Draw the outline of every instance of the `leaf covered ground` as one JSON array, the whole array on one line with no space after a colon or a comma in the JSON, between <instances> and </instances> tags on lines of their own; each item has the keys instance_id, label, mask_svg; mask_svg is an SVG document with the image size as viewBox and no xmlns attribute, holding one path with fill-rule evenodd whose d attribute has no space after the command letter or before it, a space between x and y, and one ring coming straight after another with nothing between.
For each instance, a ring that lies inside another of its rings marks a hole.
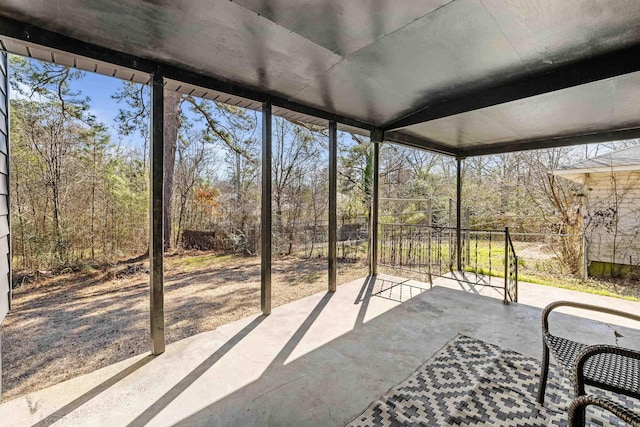
<instances>
[{"instance_id":1,"label":"leaf covered ground","mask_svg":"<svg viewBox=\"0 0 640 427\"><path fill-rule=\"evenodd\" d=\"M14 306L2 325L2 400L5 401L149 351L149 300L148 267L142 263L60 275L25 285L14 291ZM168 255L165 261L165 329L167 344L187 337L260 312L260 258L197 252ZM274 260L272 270L272 304L278 306L327 289L326 260L322 258L302 259L295 256ZM367 275L365 263L339 263L339 284Z\"/></svg>"}]
</instances>

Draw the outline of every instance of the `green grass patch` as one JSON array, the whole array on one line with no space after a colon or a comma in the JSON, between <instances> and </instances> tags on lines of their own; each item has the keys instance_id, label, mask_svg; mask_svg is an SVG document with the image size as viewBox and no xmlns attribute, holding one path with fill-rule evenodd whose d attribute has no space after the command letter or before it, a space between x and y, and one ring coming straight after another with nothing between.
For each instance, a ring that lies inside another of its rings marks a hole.
<instances>
[{"instance_id":1,"label":"green grass patch","mask_svg":"<svg viewBox=\"0 0 640 427\"><path fill-rule=\"evenodd\" d=\"M290 285L304 285L314 283L320 279L325 273L314 272L309 273L301 274L295 274L290 276L287 280Z\"/></svg>"},{"instance_id":2,"label":"green grass patch","mask_svg":"<svg viewBox=\"0 0 640 427\"><path fill-rule=\"evenodd\" d=\"M607 284L593 279L585 282L575 278L558 276L553 278L528 274L522 274L518 273L518 282L527 282L552 287L572 290L633 301L640 302L640 298L632 295L628 295L612 290L606 288ZM469 266L464 269L467 272L485 275L489 275L488 269L478 268L477 271ZM503 278L505 275L493 271L491 275L493 277Z\"/></svg>"},{"instance_id":3,"label":"green grass patch","mask_svg":"<svg viewBox=\"0 0 640 427\"><path fill-rule=\"evenodd\" d=\"M552 280L535 276L527 275L519 275L519 281L534 283L546 286L572 290L605 296L618 298L638 302L640 302L640 298L632 295L626 295L606 288L607 284L597 281L590 281L584 282L578 279L565 277L559 277Z\"/></svg>"}]
</instances>

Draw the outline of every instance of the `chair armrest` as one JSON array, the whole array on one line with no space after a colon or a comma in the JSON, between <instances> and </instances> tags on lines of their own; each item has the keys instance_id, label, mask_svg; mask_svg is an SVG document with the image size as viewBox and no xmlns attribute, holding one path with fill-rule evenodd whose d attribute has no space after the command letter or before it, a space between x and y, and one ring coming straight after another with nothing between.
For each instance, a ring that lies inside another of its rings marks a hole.
<instances>
[{"instance_id":1,"label":"chair armrest","mask_svg":"<svg viewBox=\"0 0 640 427\"><path fill-rule=\"evenodd\" d=\"M557 301L546 306L542 313L542 323L543 335L548 333L548 318L551 312L557 308L564 306L603 313L622 317L640 322L640 315L633 314L600 306L567 301Z\"/></svg>"},{"instance_id":2,"label":"chair armrest","mask_svg":"<svg viewBox=\"0 0 640 427\"><path fill-rule=\"evenodd\" d=\"M584 385L585 387L584 367L586 363L590 358L600 354L609 354L622 356L627 358L640 360L640 351L625 348L612 345L592 345L586 347L577 354L573 364L573 376L572 380L576 396L580 396L585 394Z\"/></svg>"},{"instance_id":3,"label":"chair armrest","mask_svg":"<svg viewBox=\"0 0 640 427\"><path fill-rule=\"evenodd\" d=\"M584 411L588 405L593 405L602 408L608 411L633 427L640 427L640 414L635 413L628 409L608 399L591 395L584 395L576 398L572 401L569 407L568 416L569 427L580 427L584 425Z\"/></svg>"}]
</instances>

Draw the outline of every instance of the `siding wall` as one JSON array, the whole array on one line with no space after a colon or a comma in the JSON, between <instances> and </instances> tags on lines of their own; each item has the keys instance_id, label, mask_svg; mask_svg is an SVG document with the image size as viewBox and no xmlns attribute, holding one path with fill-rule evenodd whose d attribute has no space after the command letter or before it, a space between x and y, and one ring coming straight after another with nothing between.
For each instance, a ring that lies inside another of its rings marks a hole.
<instances>
[{"instance_id":1,"label":"siding wall","mask_svg":"<svg viewBox=\"0 0 640 427\"><path fill-rule=\"evenodd\" d=\"M640 171L623 172L593 173L585 176L584 187L586 195L585 224L589 241L588 260L630 265L640 265L640 241L638 232L640 228ZM615 227L615 218L612 214L617 205L617 233Z\"/></svg>"},{"instance_id":2,"label":"siding wall","mask_svg":"<svg viewBox=\"0 0 640 427\"><path fill-rule=\"evenodd\" d=\"M3 52L0 56L0 323L4 319L9 309L11 288L10 283L11 276L10 261L10 245L9 190L9 160L8 139L9 121L8 117L9 97L8 71L7 54Z\"/></svg>"},{"instance_id":3,"label":"siding wall","mask_svg":"<svg viewBox=\"0 0 640 427\"><path fill-rule=\"evenodd\" d=\"M9 119L8 115L9 109L8 57L6 53L0 52L0 327L10 307L11 289L11 249L10 245L9 188ZM2 352L0 342L0 395L2 391L1 380Z\"/></svg>"}]
</instances>

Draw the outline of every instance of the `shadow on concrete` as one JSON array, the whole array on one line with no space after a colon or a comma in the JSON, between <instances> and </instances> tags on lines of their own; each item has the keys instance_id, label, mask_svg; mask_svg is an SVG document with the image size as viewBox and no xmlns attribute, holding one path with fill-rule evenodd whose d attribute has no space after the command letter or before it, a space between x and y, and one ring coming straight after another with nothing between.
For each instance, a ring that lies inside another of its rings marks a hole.
<instances>
[{"instance_id":1,"label":"shadow on concrete","mask_svg":"<svg viewBox=\"0 0 640 427\"><path fill-rule=\"evenodd\" d=\"M213 366L219 360L261 323L267 316L260 316L254 320L235 335L167 392L135 419L127 425L130 427L140 427L145 425L150 421L163 409L167 406L192 384ZM288 358L331 299L335 293L326 293L318 303L271 363L265 372L269 372L273 367L283 365Z\"/></svg>"},{"instance_id":2,"label":"shadow on concrete","mask_svg":"<svg viewBox=\"0 0 640 427\"><path fill-rule=\"evenodd\" d=\"M103 382L66 405L48 416L34 425L33 427L46 427L53 424L86 403L142 367L154 359L154 356L148 355L129 366L110 378Z\"/></svg>"},{"instance_id":3,"label":"shadow on concrete","mask_svg":"<svg viewBox=\"0 0 640 427\"><path fill-rule=\"evenodd\" d=\"M380 283L379 289L373 293L373 295L382 298L397 302L404 302L431 288L431 284L429 287L416 285L419 282L414 282L410 279L400 280L378 279Z\"/></svg>"},{"instance_id":4,"label":"shadow on concrete","mask_svg":"<svg viewBox=\"0 0 640 427\"><path fill-rule=\"evenodd\" d=\"M491 277L483 275L461 271L453 271L449 277L445 277L445 279L450 280L458 284L460 289L464 291L479 295L492 296L495 292L496 296L503 297L503 290L501 286L491 283ZM497 280L502 278L494 278Z\"/></svg>"},{"instance_id":5,"label":"shadow on concrete","mask_svg":"<svg viewBox=\"0 0 640 427\"><path fill-rule=\"evenodd\" d=\"M344 425L365 409L370 401L404 379L459 332L538 359L541 346L539 319L541 309L521 304L504 305L499 299L441 287L437 287L418 297L396 306L365 323L357 322L350 331L286 364L272 363L258 379L178 421L175 426L236 422L240 425ZM566 330L573 330L578 336L611 341L615 338L604 324L565 314L558 314L558 320ZM291 353L291 344L298 342L319 310L316 306L303 325L276 358L284 362L283 356ZM356 300L364 304L369 301L376 277L367 277ZM361 306L357 318L362 319L366 310ZM376 379L371 387L371 376ZM324 404L329 413L323 413Z\"/></svg>"},{"instance_id":6,"label":"shadow on concrete","mask_svg":"<svg viewBox=\"0 0 640 427\"><path fill-rule=\"evenodd\" d=\"M434 305L431 298L414 298L389 310L364 323L367 307L378 286L388 286L393 281L367 276L354 303L360 305L354 327L346 333L286 364L286 359L316 318L328 300L327 296L318 304L271 364L265 369L260 378L193 413L172 425L183 426L215 424L228 425L235 422L239 425L343 425L367 407L368 402L405 378L419 366L436 350L440 348L462 328L458 323L447 328L434 328L429 321L442 322L443 312ZM478 298L461 292L442 288L434 291L447 294L447 306L452 308L459 304L458 299ZM479 300L496 308L487 311L496 319L504 317L509 308L492 298L479 297ZM363 392L371 386L364 386L372 376L376 378L373 393ZM328 414L322 412L322 405L335 405L336 411ZM305 412L299 409L309 406ZM294 419L301 416L310 418Z\"/></svg>"},{"instance_id":7,"label":"shadow on concrete","mask_svg":"<svg viewBox=\"0 0 640 427\"><path fill-rule=\"evenodd\" d=\"M169 404L200 377L262 322L267 317L263 315L255 319L229 340L194 369L179 382L136 418L127 425L129 426L144 426L158 413Z\"/></svg>"},{"instance_id":8,"label":"shadow on concrete","mask_svg":"<svg viewBox=\"0 0 640 427\"><path fill-rule=\"evenodd\" d=\"M322 311L327 305L331 299L336 294L333 292L327 292L310 313L305 320L274 359L267 369L267 371L274 366L279 366L284 365L285 362L319 316Z\"/></svg>"},{"instance_id":9,"label":"shadow on concrete","mask_svg":"<svg viewBox=\"0 0 640 427\"><path fill-rule=\"evenodd\" d=\"M355 323L354 327L363 324L364 320L371 296L372 296L374 287L376 282L376 275L370 275L366 277L366 278L362 286L354 303L356 305L360 303L360 307Z\"/></svg>"}]
</instances>

